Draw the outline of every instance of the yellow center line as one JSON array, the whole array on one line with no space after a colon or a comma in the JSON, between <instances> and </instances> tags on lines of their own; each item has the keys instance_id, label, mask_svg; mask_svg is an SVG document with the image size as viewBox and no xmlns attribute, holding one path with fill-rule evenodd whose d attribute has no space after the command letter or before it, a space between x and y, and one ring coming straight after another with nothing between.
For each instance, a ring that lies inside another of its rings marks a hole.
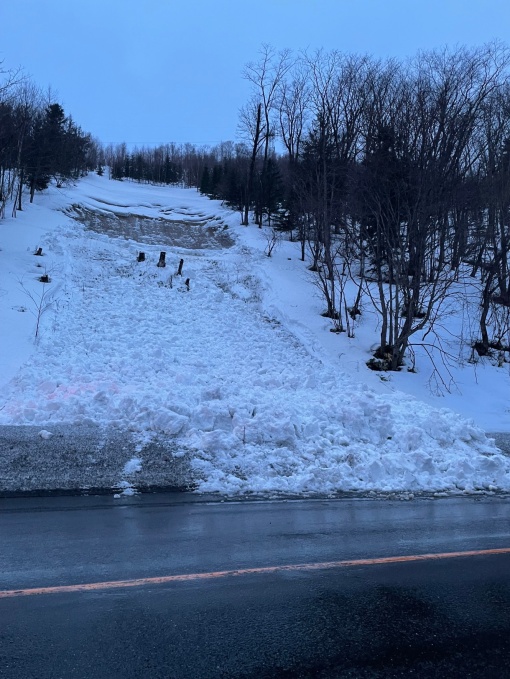
<instances>
[{"instance_id":1,"label":"yellow center line","mask_svg":"<svg viewBox=\"0 0 510 679\"><path fill-rule=\"evenodd\" d=\"M302 572L350 567L413 562L479 556L510 554L510 548L505 548L438 553L430 553L414 555L382 557L298 564L280 565L208 572L151 577L123 580L45 587L8 590L0 590L0 598L50 594L85 592L182 582L206 580L236 576L263 574L272 574L282 572Z\"/></svg>"}]
</instances>

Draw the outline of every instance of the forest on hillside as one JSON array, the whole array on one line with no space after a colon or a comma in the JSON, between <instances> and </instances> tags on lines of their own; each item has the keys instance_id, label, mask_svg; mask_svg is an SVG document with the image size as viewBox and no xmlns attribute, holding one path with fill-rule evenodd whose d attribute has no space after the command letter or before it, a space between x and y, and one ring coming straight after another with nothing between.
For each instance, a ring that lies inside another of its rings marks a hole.
<instances>
[{"instance_id":1,"label":"forest on hillside","mask_svg":"<svg viewBox=\"0 0 510 679\"><path fill-rule=\"evenodd\" d=\"M3 70L0 62L0 74L3 78L0 82L0 219L5 217L8 203L12 204L12 217L23 208L24 188L28 190L30 202L34 199L35 192L46 189L53 180L58 186L69 180L77 179L88 171L97 168L97 153L99 145L75 123L71 116L66 114L61 104L57 102L51 90L45 92L38 87L20 70Z\"/></svg>"},{"instance_id":2,"label":"forest on hillside","mask_svg":"<svg viewBox=\"0 0 510 679\"><path fill-rule=\"evenodd\" d=\"M496 43L470 49L463 47L423 53L405 62L327 51L297 54L263 45L257 60L246 65L243 75L251 83L252 95L239 112L238 142L226 141L212 148L169 143L156 148L127 149L126 144L103 146L75 124L58 105L17 74L7 72L0 93L0 206L3 215L10 199L14 212L22 207L23 186L29 189L30 199L50 182L72 180L93 169L102 173L107 166L111 179L197 187L200 192L237 210L242 224L254 223L268 231L268 255L284 235L300 243L301 258L309 260L324 301L325 312L338 332L352 333L357 317L368 303L379 317L380 342L370 366L381 371L400 369L416 335L429 335L430 345L442 352L433 329L440 323L442 302L468 278L478 297L474 352L481 357L495 352L501 361L508 361L510 345L510 52L504 45ZM357 295L347 298L346 281L356 282Z\"/></svg>"}]
</instances>

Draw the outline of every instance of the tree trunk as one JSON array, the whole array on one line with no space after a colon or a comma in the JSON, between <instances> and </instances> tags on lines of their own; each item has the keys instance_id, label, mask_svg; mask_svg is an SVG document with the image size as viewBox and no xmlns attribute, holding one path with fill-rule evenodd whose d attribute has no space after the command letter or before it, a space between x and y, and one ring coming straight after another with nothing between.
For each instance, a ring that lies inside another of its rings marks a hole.
<instances>
[{"instance_id":1,"label":"tree trunk","mask_svg":"<svg viewBox=\"0 0 510 679\"><path fill-rule=\"evenodd\" d=\"M253 140L253 145L250 163L245 200L244 217L242 224L246 226L249 224L249 213L253 192L253 188L256 160L260 137L261 121L261 105L259 102L257 109L257 116L255 132Z\"/></svg>"},{"instance_id":2,"label":"tree trunk","mask_svg":"<svg viewBox=\"0 0 510 679\"><path fill-rule=\"evenodd\" d=\"M20 173L19 183L18 198L18 210L22 212L22 199L23 183L24 175L23 168Z\"/></svg>"}]
</instances>

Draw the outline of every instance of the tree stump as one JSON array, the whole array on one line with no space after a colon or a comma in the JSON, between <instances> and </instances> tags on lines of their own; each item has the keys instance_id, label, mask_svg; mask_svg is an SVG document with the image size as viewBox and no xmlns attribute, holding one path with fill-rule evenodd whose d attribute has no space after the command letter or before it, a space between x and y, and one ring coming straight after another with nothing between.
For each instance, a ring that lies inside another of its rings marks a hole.
<instances>
[{"instance_id":1,"label":"tree stump","mask_svg":"<svg viewBox=\"0 0 510 679\"><path fill-rule=\"evenodd\" d=\"M34 254L34 255L38 256L42 256L43 255L43 251L42 247L39 247Z\"/></svg>"},{"instance_id":2,"label":"tree stump","mask_svg":"<svg viewBox=\"0 0 510 679\"><path fill-rule=\"evenodd\" d=\"M166 252L160 252L160 256L159 261L157 265L158 267L162 267L162 268L166 266L166 262L165 260L166 256Z\"/></svg>"},{"instance_id":3,"label":"tree stump","mask_svg":"<svg viewBox=\"0 0 510 679\"><path fill-rule=\"evenodd\" d=\"M182 271L184 260L182 259L180 259L179 265L177 273L177 275L182 275Z\"/></svg>"},{"instance_id":4,"label":"tree stump","mask_svg":"<svg viewBox=\"0 0 510 679\"><path fill-rule=\"evenodd\" d=\"M190 289L190 280L188 277L185 281L185 285L186 285L188 292Z\"/></svg>"},{"instance_id":5,"label":"tree stump","mask_svg":"<svg viewBox=\"0 0 510 679\"><path fill-rule=\"evenodd\" d=\"M137 262L141 262L145 261L145 252L139 252L137 259Z\"/></svg>"}]
</instances>

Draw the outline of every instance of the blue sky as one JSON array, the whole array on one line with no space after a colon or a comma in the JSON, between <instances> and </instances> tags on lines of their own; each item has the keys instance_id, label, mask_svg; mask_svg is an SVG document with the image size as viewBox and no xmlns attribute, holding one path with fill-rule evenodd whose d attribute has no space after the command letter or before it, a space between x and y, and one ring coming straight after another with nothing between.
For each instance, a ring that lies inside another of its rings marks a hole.
<instances>
[{"instance_id":1,"label":"blue sky","mask_svg":"<svg viewBox=\"0 0 510 679\"><path fill-rule=\"evenodd\" d=\"M41 88L53 87L65 109L82 128L104 142L153 143L168 141L202 143L214 143L236 137L238 111L249 95L249 86L241 77L243 66L256 58L262 42L280 49L327 49L403 58L413 55L419 50L459 44L474 46L496 39L506 41L510 24L510 3L506 0L105 0L4 0L0 12L0 56L4 68L22 66Z\"/></svg>"}]
</instances>

